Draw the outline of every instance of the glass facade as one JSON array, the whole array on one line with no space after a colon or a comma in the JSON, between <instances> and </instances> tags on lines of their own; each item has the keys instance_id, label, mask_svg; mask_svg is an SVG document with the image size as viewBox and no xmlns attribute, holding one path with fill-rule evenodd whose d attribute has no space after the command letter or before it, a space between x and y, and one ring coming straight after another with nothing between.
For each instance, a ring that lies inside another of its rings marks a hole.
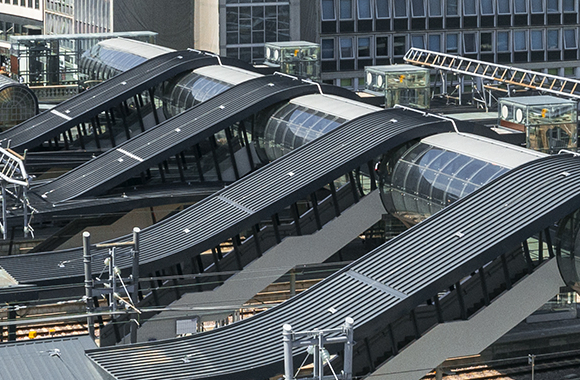
<instances>
[{"instance_id":1,"label":"glass facade","mask_svg":"<svg viewBox=\"0 0 580 380\"><path fill-rule=\"evenodd\" d=\"M289 18L290 8L290 1L274 0L269 1L259 0L226 0L226 42L225 47L227 56L240 59L246 62L262 62L264 58L264 43L290 41L290 22Z\"/></svg>"},{"instance_id":2,"label":"glass facade","mask_svg":"<svg viewBox=\"0 0 580 380\"><path fill-rule=\"evenodd\" d=\"M358 90L356 78L364 78L364 67L399 63L403 63L403 56L410 47L420 47L451 54L457 54L480 60L504 64L546 62L545 71L550 67L559 68L559 75L563 75L564 67L578 67L578 42L580 27L577 1L495 0L392 0L352 1L348 7L352 10L350 19L342 19L339 14L342 4L339 0L320 0L320 33L318 38L311 41L323 41L323 48L329 54L323 54L322 61L323 79L338 85L348 71L352 72L353 88ZM348 56L336 54L343 49L344 38L354 41L370 41L369 54ZM555 63L568 60L567 64Z\"/></svg>"},{"instance_id":3,"label":"glass facade","mask_svg":"<svg viewBox=\"0 0 580 380\"><path fill-rule=\"evenodd\" d=\"M257 131L255 133L258 155L263 162L269 162L308 142L313 140L321 135L334 129L346 121L346 119L333 115L291 103L288 103L275 111L268 120L263 130Z\"/></svg>"},{"instance_id":4,"label":"glass facade","mask_svg":"<svg viewBox=\"0 0 580 380\"><path fill-rule=\"evenodd\" d=\"M8 129L34 116L38 113L38 100L32 91L26 86L4 76L0 74L0 132Z\"/></svg>"},{"instance_id":5,"label":"glass facade","mask_svg":"<svg viewBox=\"0 0 580 380\"><path fill-rule=\"evenodd\" d=\"M232 85L228 83L192 72L174 81L174 83L166 87L166 91L164 94L164 111L167 118L175 116L189 108L190 108L215 96L232 87Z\"/></svg>"},{"instance_id":6,"label":"glass facade","mask_svg":"<svg viewBox=\"0 0 580 380\"><path fill-rule=\"evenodd\" d=\"M396 154L391 157L384 157L380 169L381 196L386 209L393 215L408 224L416 224L455 201L471 193L480 187L509 170L508 168L449 150L420 142L405 150L400 157Z\"/></svg>"}]
</instances>

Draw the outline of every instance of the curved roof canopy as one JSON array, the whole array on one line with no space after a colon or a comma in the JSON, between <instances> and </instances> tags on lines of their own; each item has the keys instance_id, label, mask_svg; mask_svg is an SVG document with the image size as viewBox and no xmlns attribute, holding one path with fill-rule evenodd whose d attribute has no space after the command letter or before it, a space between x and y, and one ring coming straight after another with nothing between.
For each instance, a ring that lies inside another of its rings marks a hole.
<instances>
[{"instance_id":1,"label":"curved roof canopy","mask_svg":"<svg viewBox=\"0 0 580 380\"><path fill-rule=\"evenodd\" d=\"M35 94L27 86L0 74L0 130L6 130L34 116L38 113L38 100Z\"/></svg>"}]
</instances>

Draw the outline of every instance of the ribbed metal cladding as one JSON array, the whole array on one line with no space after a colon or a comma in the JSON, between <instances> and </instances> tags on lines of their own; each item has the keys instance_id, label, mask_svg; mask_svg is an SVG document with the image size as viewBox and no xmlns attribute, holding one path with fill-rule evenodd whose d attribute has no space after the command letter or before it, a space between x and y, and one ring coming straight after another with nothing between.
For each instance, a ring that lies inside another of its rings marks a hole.
<instances>
[{"instance_id":1,"label":"ribbed metal cladding","mask_svg":"<svg viewBox=\"0 0 580 380\"><path fill-rule=\"evenodd\" d=\"M86 122L101 112L117 105L122 101L130 97L156 85L184 71L204 66L219 63L216 58L193 51L188 50L168 53L151 59L138 66L104 82L68 100L61 103L55 107L12 128L0 134L0 141L4 146L9 140L11 148L20 151L35 147L82 122Z\"/></svg>"},{"instance_id":2,"label":"ribbed metal cladding","mask_svg":"<svg viewBox=\"0 0 580 380\"><path fill-rule=\"evenodd\" d=\"M316 85L276 75L250 80L232 88L217 96L154 127L127 141L47 184L31 190L51 203L57 203L86 195L98 195L131 177L149 168L188 147L195 145L226 127L271 105L301 95L314 93L319 91Z\"/></svg>"},{"instance_id":3,"label":"ribbed metal cladding","mask_svg":"<svg viewBox=\"0 0 580 380\"><path fill-rule=\"evenodd\" d=\"M549 226L580 206L580 158L564 155L539 159L516 168L390 241L321 283L276 307L249 319L212 331L188 337L114 348L87 350L87 355L116 379L137 379L266 378L282 372L283 366L282 325L289 322L296 330L338 327L347 316L355 319L355 339L360 341L373 335L438 291L467 275L504 252L505 248L517 244L538 231ZM353 270L373 280L407 295L402 299L348 275ZM334 313L327 312L332 306Z\"/></svg>"},{"instance_id":4,"label":"ribbed metal cladding","mask_svg":"<svg viewBox=\"0 0 580 380\"><path fill-rule=\"evenodd\" d=\"M391 109L363 116L351 121L237 181L233 184L170 218L142 230L140 258L143 271L154 270L207 250L276 213L342 175L387 151L409 140L452 130L449 122L398 109ZM81 261L82 253L80 249L59 253L59 261L51 260L51 253L1 257L0 266L21 283L41 283L53 280L66 280L81 279L83 275ZM117 249L117 265L128 269L131 265L128 249ZM107 252L95 252L97 263ZM69 260L70 264L57 268L58 262ZM114 241L126 241L131 239L128 235ZM95 272L101 269L94 265Z\"/></svg>"}]
</instances>

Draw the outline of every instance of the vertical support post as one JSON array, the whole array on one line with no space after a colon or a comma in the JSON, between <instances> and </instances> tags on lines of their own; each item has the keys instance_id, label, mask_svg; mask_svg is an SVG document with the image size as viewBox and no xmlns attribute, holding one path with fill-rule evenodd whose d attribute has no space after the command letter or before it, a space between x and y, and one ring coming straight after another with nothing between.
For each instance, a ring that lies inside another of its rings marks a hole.
<instances>
[{"instance_id":1,"label":"vertical support post","mask_svg":"<svg viewBox=\"0 0 580 380\"><path fill-rule=\"evenodd\" d=\"M293 267L290 271L290 296L293 297L296 295L296 273L294 268Z\"/></svg>"},{"instance_id":2,"label":"vertical support post","mask_svg":"<svg viewBox=\"0 0 580 380\"><path fill-rule=\"evenodd\" d=\"M354 337L354 327L353 329L354 321L352 317L345 318L344 331L347 337L344 348L344 363L343 367L344 373L344 380L352 380L353 359Z\"/></svg>"},{"instance_id":3,"label":"vertical support post","mask_svg":"<svg viewBox=\"0 0 580 380\"><path fill-rule=\"evenodd\" d=\"M2 227L3 239L5 240L7 237L7 210L6 189L6 183L3 181L1 181L1 185L2 207Z\"/></svg>"},{"instance_id":4,"label":"vertical support post","mask_svg":"<svg viewBox=\"0 0 580 380\"><path fill-rule=\"evenodd\" d=\"M133 251L132 274L132 280L133 288L131 294L131 298L134 306L139 302L138 294L139 290L139 263L140 241L140 227L133 227L133 245L134 243ZM134 312L132 315L133 321L130 326L130 335L131 343L137 343L137 323L138 313Z\"/></svg>"},{"instance_id":5,"label":"vertical support post","mask_svg":"<svg viewBox=\"0 0 580 380\"><path fill-rule=\"evenodd\" d=\"M152 107L152 112L154 116L155 122L156 125L160 123L159 117L157 113L157 109L155 103L155 98L154 96L155 88L153 87L148 90Z\"/></svg>"},{"instance_id":6,"label":"vertical support post","mask_svg":"<svg viewBox=\"0 0 580 380\"><path fill-rule=\"evenodd\" d=\"M109 300L109 305L113 313L116 312L116 301L114 296L116 292L115 264L115 248L113 247L109 249L109 261L108 265L109 273L109 277L111 292ZM112 316L115 318L115 315Z\"/></svg>"},{"instance_id":7,"label":"vertical support post","mask_svg":"<svg viewBox=\"0 0 580 380\"><path fill-rule=\"evenodd\" d=\"M293 370L293 366L292 351L293 350L292 343L292 327L288 324L283 324L283 334L284 356L284 376L285 380L294 380Z\"/></svg>"},{"instance_id":8,"label":"vertical support post","mask_svg":"<svg viewBox=\"0 0 580 380\"><path fill-rule=\"evenodd\" d=\"M94 310L93 305L93 292L92 269L92 260L90 250L90 234L88 231L84 231L82 235L83 239L83 257L85 280L86 310L88 315L87 318L87 324L89 336L94 340L95 338L94 321L94 317L91 315Z\"/></svg>"},{"instance_id":9,"label":"vertical support post","mask_svg":"<svg viewBox=\"0 0 580 380\"><path fill-rule=\"evenodd\" d=\"M320 380L324 379L324 346L323 335L321 332L318 336L318 340L317 353L316 353L319 358L318 363L318 367L317 378Z\"/></svg>"},{"instance_id":10,"label":"vertical support post","mask_svg":"<svg viewBox=\"0 0 580 380\"><path fill-rule=\"evenodd\" d=\"M28 227L29 220L28 217L27 193L27 187L23 186L22 189L22 200L21 198L23 214L24 226L24 237L28 237L29 228Z\"/></svg>"},{"instance_id":11,"label":"vertical support post","mask_svg":"<svg viewBox=\"0 0 580 380\"><path fill-rule=\"evenodd\" d=\"M528 364L531 364L532 369L531 374L531 380L534 380L535 365L535 361L536 355L532 354L529 354L528 357Z\"/></svg>"},{"instance_id":12,"label":"vertical support post","mask_svg":"<svg viewBox=\"0 0 580 380\"><path fill-rule=\"evenodd\" d=\"M318 345L314 345L313 348L313 378L316 379L321 380L318 376L319 373L319 369L321 365L320 360L320 346Z\"/></svg>"},{"instance_id":13,"label":"vertical support post","mask_svg":"<svg viewBox=\"0 0 580 380\"><path fill-rule=\"evenodd\" d=\"M463 89L464 79L463 75L459 75L458 82L459 82L458 93L458 105L462 105L462 95Z\"/></svg>"}]
</instances>

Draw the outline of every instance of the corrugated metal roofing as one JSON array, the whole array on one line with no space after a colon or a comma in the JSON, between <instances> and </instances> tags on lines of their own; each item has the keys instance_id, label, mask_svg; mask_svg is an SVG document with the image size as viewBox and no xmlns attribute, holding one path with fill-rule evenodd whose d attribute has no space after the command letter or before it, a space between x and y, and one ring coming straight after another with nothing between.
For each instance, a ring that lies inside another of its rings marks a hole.
<instances>
[{"instance_id":1,"label":"corrugated metal roofing","mask_svg":"<svg viewBox=\"0 0 580 380\"><path fill-rule=\"evenodd\" d=\"M87 120L105 110L117 105L122 101L184 71L207 65L218 64L217 59L194 51L178 51L155 57L92 88L60 104L48 111L42 113L0 134L0 143L5 144L10 140L11 149L22 151L27 148L33 148L82 122Z\"/></svg>"},{"instance_id":2,"label":"corrugated metal roofing","mask_svg":"<svg viewBox=\"0 0 580 380\"><path fill-rule=\"evenodd\" d=\"M375 335L400 316L404 315L442 289L464 277L505 252L505 247L514 246L533 234L549 226L580 206L580 158L569 155L560 155L538 159L514 169L388 242L356 262L306 291L276 307L251 318L216 330L187 337L121 347L87 350L88 356L117 379L137 379L266 378L283 372L282 325L288 322L296 330L337 328L347 316L355 319L355 340L364 345L364 339ZM357 355L354 360L368 360L367 355Z\"/></svg>"},{"instance_id":3,"label":"corrugated metal roofing","mask_svg":"<svg viewBox=\"0 0 580 380\"><path fill-rule=\"evenodd\" d=\"M99 195L117 185L191 146L201 142L223 129L269 106L296 96L320 91L316 85L282 76L275 75L260 77L240 84L146 131L59 177L48 184L33 188L30 190L44 199L47 203L55 204L85 195Z\"/></svg>"},{"instance_id":4,"label":"corrugated metal roofing","mask_svg":"<svg viewBox=\"0 0 580 380\"><path fill-rule=\"evenodd\" d=\"M187 255L189 260L192 256L211 248L279 211L323 186L343 174L377 157L382 153L408 140L450 130L452 124L443 120L404 110L393 109L373 113L354 120L299 148L178 214L142 231L140 257L143 270L155 270L181 260ZM82 253L81 248L65 251L0 257L0 266L21 283L37 283L50 280L77 279L83 276ZM128 251L117 249L117 265L121 267L131 267ZM95 253L95 262L102 262L99 258L106 252ZM115 241L131 240L127 235ZM101 268L94 268L97 273Z\"/></svg>"},{"instance_id":5,"label":"corrugated metal roofing","mask_svg":"<svg viewBox=\"0 0 580 380\"><path fill-rule=\"evenodd\" d=\"M75 337L44 339L32 340L4 343L0 343L0 378L7 380L51 380L110 379L110 377L91 362L84 354L85 350L98 347L89 336L76 336Z\"/></svg>"}]
</instances>

